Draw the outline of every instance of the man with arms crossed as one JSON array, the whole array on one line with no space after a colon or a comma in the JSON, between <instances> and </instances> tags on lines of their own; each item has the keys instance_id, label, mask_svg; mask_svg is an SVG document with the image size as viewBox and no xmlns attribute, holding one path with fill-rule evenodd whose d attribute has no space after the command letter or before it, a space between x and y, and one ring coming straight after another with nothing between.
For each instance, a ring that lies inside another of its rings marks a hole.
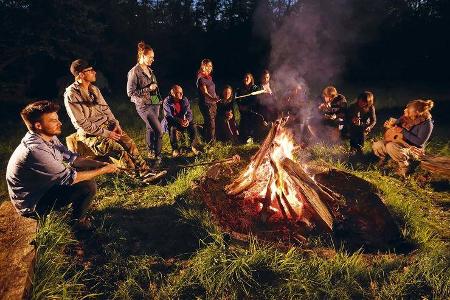
<instances>
[{"instance_id":1,"label":"man with arms crossed","mask_svg":"<svg viewBox=\"0 0 450 300\"><path fill-rule=\"evenodd\" d=\"M96 80L96 73L93 67L87 62L81 59L78 59L71 63L70 71L75 76L75 82L68 87L64 95L64 103L68 114L72 123L77 131L77 139L85 144L95 155L111 157L118 166L127 170L128 175L136 176L144 182L149 183L165 174L161 173L157 174L153 172L139 153L135 143L121 127L102 95L99 89L93 84Z\"/></svg>"}]
</instances>

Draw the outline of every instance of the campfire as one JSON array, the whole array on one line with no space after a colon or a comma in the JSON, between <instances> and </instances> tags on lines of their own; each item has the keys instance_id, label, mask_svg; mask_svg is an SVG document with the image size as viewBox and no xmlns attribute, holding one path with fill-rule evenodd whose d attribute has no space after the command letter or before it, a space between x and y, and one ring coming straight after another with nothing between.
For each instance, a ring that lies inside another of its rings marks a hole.
<instances>
[{"instance_id":1,"label":"campfire","mask_svg":"<svg viewBox=\"0 0 450 300\"><path fill-rule=\"evenodd\" d=\"M281 222L290 222L300 224L309 228L318 225L329 232L333 230L333 217L323 199L330 203L334 203L335 199L309 175L300 163L295 162L294 157L295 144L292 133L284 126L288 118L284 118L277 121L272 127L260 149L252 158L250 163L238 177L230 184L224 188L228 196L235 196L242 194L246 203L253 204L262 221L266 223Z\"/></svg>"},{"instance_id":2,"label":"campfire","mask_svg":"<svg viewBox=\"0 0 450 300\"><path fill-rule=\"evenodd\" d=\"M209 169L199 186L200 194L215 220L222 230L228 233L235 239L242 241L248 240L250 235L255 235L262 240L279 242L283 244L308 245L308 238L312 236L321 236L333 239L336 244L342 242L350 248L356 250L362 248L371 251L378 251L398 246L401 239L399 228L383 202L378 190L373 184L347 172L324 166L303 163L295 159L296 147L292 134L286 126L287 118L275 122L261 146L239 174L235 175L229 165L219 162ZM233 163L239 163L239 161L232 159ZM230 182L230 177L235 179Z\"/></svg>"}]
</instances>

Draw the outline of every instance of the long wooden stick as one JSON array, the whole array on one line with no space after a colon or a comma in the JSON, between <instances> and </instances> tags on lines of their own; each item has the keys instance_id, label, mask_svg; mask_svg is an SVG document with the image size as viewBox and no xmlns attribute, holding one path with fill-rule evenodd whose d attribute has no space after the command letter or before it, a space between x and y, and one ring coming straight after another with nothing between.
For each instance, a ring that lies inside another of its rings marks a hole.
<instances>
[{"instance_id":1,"label":"long wooden stick","mask_svg":"<svg viewBox=\"0 0 450 300\"><path fill-rule=\"evenodd\" d=\"M200 166L218 164L232 162L238 162L240 159L240 157L236 155L230 158L219 160L208 162L204 162L195 164L181 165L177 165L180 167L187 168Z\"/></svg>"},{"instance_id":2,"label":"long wooden stick","mask_svg":"<svg viewBox=\"0 0 450 300\"><path fill-rule=\"evenodd\" d=\"M239 96L236 96L235 99L239 99L252 96L258 95L266 93L268 93L264 90L261 90L257 91L247 94Z\"/></svg>"}]
</instances>

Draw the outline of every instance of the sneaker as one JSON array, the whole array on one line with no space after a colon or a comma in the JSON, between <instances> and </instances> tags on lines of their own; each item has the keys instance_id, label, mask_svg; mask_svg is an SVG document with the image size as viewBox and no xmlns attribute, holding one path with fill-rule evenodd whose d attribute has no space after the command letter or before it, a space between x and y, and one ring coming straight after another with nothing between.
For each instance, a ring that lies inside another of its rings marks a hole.
<instances>
[{"instance_id":1,"label":"sneaker","mask_svg":"<svg viewBox=\"0 0 450 300\"><path fill-rule=\"evenodd\" d=\"M154 181L163 177L167 174L167 171L163 170L165 171L156 172L158 173L153 173L153 175L145 178L144 180L143 178L143 182L148 184Z\"/></svg>"},{"instance_id":2,"label":"sneaker","mask_svg":"<svg viewBox=\"0 0 450 300\"><path fill-rule=\"evenodd\" d=\"M197 155L201 152L193 146L191 146L191 149L194 154L195 155Z\"/></svg>"},{"instance_id":3,"label":"sneaker","mask_svg":"<svg viewBox=\"0 0 450 300\"><path fill-rule=\"evenodd\" d=\"M156 173L156 172L150 169L146 169L139 171L139 176L137 176L141 179L144 179L155 175Z\"/></svg>"},{"instance_id":4,"label":"sneaker","mask_svg":"<svg viewBox=\"0 0 450 300\"><path fill-rule=\"evenodd\" d=\"M179 150L173 150L172 155L172 157L178 157L180 154Z\"/></svg>"}]
</instances>

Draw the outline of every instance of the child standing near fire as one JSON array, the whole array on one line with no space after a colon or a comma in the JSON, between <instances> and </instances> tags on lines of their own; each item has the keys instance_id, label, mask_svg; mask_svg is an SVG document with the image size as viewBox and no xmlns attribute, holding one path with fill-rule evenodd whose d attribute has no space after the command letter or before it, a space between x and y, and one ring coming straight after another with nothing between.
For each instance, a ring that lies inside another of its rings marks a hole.
<instances>
[{"instance_id":1,"label":"child standing near fire","mask_svg":"<svg viewBox=\"0 0 450 300\"><path fill-rule=\"evenodd\" d=\"M234 107L235 101L232 88L230 85L226 85L223 90L222 97L218 103L216 123L217 135L218 140L226 142L231 142L236 145L239 141L239 132L237 124L235 117Z\"/></svg>"},{"instance_id":2,"label":"child standing near fire","mask_svg":"<svg viewBox=\"0 0 450 300\"><path fill-rule=\"evenodd\" d=\"M368 133L372 130L376 123L376 113L374 103L374 97L373 93L369 91L365 91L359 95L356 102L349 106L346 114L345 123L350 141L350 148L351 154L362 154L362 149L364 145L365 139Z\"/></svg>"}]
</instances>

